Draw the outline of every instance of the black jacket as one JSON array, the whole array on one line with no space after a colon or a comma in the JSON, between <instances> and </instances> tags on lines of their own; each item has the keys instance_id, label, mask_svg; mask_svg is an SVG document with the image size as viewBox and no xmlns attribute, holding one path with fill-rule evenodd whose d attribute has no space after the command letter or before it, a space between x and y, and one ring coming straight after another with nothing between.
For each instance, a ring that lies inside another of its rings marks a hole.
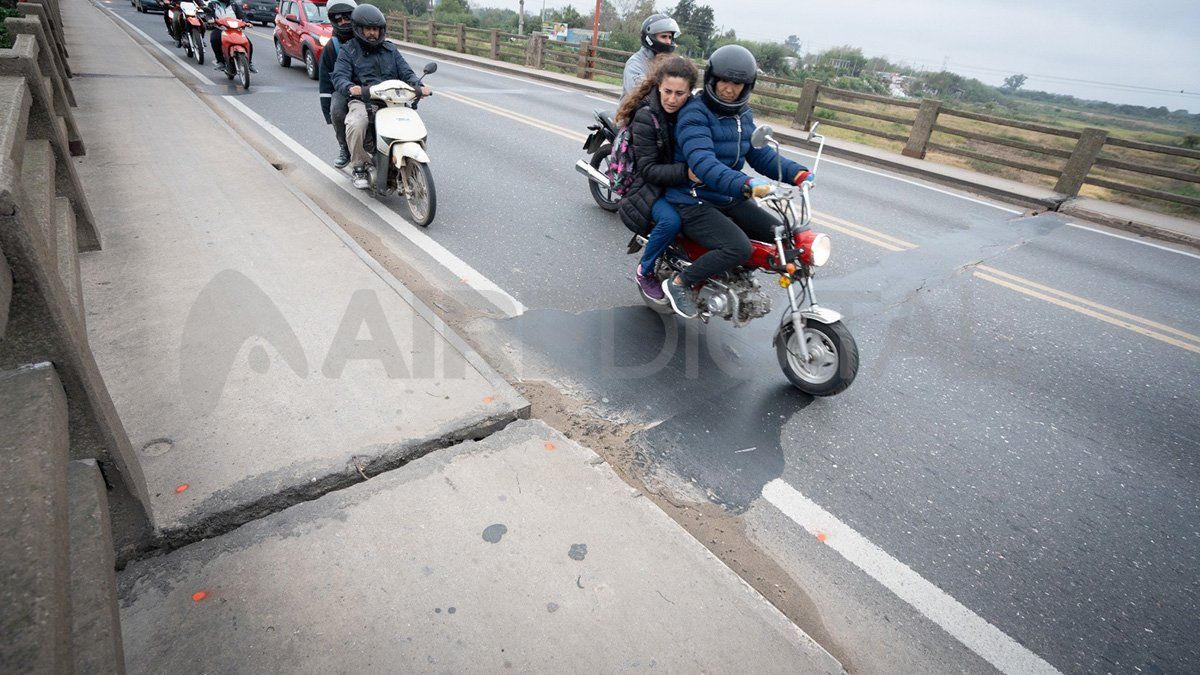
<instances>
[{"instance_id":1,"label":"black jacket","mask_svg":"<svg viewBox=\"0 0 1200 675\"><path fill-rule=\"evenodd\" d=\"M345 42L341 42L335 37L323 48L320 60L318 64L318 78L321 109L328 125L332 124L331 109L331 95L335 91L333 83L332 76L339 53L353 37Z\"/></svg>"},{"instance_id":2,"label":"black jacket","mask_svg":"<svg viewBox=\"0 0 1200 675\"><path fill-rule=\"evenodd\" d=\"M335 90L350 97L349 88L356 85L366 88L388 80L398 79L406 82L415 88L420 88L420 79L392 43L386 42L374 49L367 48L357 37L341 45L333 73L332 81Z\"/></svg>"},{"instance_id":3,"label":"black jacket","mask_svg":"<svg viewBox=\"0 0 1200 675\"><path fill-rule=\"evenodd\" d=\"M657 90L652 90L637 108L630 126L631 140L636 171L629 190L619 203L618 212L624 224L634 233L645 235L653 228L652 208L655 201L662 196L668 187L690 185L687 163L674 161L675 149L673 128L675 124L674 115L668 115L662 108Z\"/></svg>"}]
</instances>

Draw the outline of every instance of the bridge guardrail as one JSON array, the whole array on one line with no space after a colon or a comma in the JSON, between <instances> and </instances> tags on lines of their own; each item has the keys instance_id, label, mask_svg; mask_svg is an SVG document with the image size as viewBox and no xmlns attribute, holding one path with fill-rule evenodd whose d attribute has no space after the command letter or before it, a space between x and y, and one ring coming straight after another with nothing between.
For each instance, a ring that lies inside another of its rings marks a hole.
<instances>
[{"instance_id":1,"label":"bridge guardrail","mask_svg":"<svg viewBox=\"0 0 1200 675\"><path fill-rule=\"evenodd\" d=\"M1086 185L1145 200L1161 211L1165 202L1191 209L1200 209L1200 150L1121 138L1098 126L1073 129L1045 125L955 108L939 100L890 97L835 88L811 79L800 81L761 75L751 105L757 114L806 131L814 121L858 135L858 141L896 151L910 157L944 163L964 162L974 170L1052 188L1065 200L1079 195ZM539 34L516 35L392 14L389 23L392 38L520 64L516 51L523 52L526 67L619 83L624 63L632 52L581 44L556 43ZM489 34L489 50L482 49L482 42L471 35Z\"/></svg>"}]
</instances>

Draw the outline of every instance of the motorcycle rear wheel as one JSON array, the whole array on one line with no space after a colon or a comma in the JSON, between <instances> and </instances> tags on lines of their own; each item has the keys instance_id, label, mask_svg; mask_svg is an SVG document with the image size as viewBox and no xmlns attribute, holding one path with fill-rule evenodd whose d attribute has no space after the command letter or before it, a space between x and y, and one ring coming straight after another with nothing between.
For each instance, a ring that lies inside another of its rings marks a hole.
<instances>
[{"instance_id":1,"label":"motorcycle rear wheel","mask_svg":"<svg viewBox=\"0 0 1200 675\"><path fill-rule=\"evenodd\" d=\"M250 72L248 60L245 53L239 52L234 57L235 71L238 77L239 82L243 90L248 90L250 86Z\"/></svg>"},{"instance_id":2,"label":"motorcycle rear wheel","mask_svg":"<svg viewBox=\"0 0 1200 675\"><path fill-rule=\"evenodd\" d=\"M427 227L432 221L436 213L436 191L431 172L427 164L409 159L400 170L404 173L401 183L411 188L411 194L405 190L406 204L413 223L421 227Z\"/></svg>"},{"instance_id":3,"label":"motorcycle rear wheel","mask_svg":"<svg viewBox=\"0 0 1200 675\"><path fill-rule=\"evenodd\" d=\"M608 188L589 180L589 189L593 198L602 209L614 213L618 207L619 198ZM591 166L602 174L607 174L608 159L612 149L610 144L605 144L592 157L590 161Z\"/></svg>"},{"instance_id":4,"label":"motorcycle rear wheel","mask_svg":"<svg viewBox=\"0 0 1200 675\"><path fill-rule=\"evenodd\" d=\"M811 362L804 362L800 355L798 338L790 321L781 325L775 341L778 362L789 382L798 389L813 396L831 396L840 393L850 386L856 377L859 365L859 355L856 343L852 335L841 321L826 325L811 320L805 327L806 341L810 354L814 357Z\"/></svg>"}]
</instances>

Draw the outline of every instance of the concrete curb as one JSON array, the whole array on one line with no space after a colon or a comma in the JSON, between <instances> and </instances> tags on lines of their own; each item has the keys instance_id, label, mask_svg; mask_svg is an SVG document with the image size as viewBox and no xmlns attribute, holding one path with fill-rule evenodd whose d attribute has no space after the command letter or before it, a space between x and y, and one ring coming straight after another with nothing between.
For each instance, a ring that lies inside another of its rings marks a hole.
<instances>
[{"instance_id":1,"label":"concrete curb","mask_svg":"<svg viewBox=\"0 0 1200 675\"><path fill-rule=\"evenodd\" d=\"M1200 236L1194 236L1156 225L1151 221L1159 214L1145 211L1146 219L1139 221L1117 218L1070 205L1072 201L1066 195L1033 193L1046 191L1029 185L1028 190L991 184L969 171L962 171L962 178L944 170L950 167L930 162L927 167L914 165L913 161L899 156L894 160L880 154L868 154L839 146L836 139L830 139L825 149L827 155L962 190L1022 207L1059 212L1102 225L1169 242L1200 248ZM614 85L586 81L573 76L536 70L528 67L424 45L390 39L405 51L548 83L590 93L614 98L614 105L620 94L620 88ZM776 136L790 145L814 152L817 146L807 141L805 135L794 129L776 128Z\"/></svg>"}]
</instances>

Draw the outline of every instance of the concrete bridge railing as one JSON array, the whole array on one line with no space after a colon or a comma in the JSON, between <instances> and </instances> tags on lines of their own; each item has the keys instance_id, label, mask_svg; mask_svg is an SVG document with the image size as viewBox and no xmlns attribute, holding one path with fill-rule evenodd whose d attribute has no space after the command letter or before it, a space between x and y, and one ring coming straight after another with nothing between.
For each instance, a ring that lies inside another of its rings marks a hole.
<instances>
[{"instance_id":1,"label":"concrete bridge railing","mask_svg":"<svg viewBox=\"0 0 1200 675\"><path fill-rule=\"evenodd\" d=\"M84 151L70 117L71 94L54 4L29 5L26 17L9 17L4 24L15 37L12 48L0 49L0 500L0 535L5 543L0 552L0 672L124 672L116 593L114 541L146 532L146 482L88 344L78 252L99 249L101 242L70 157Z\"/></svg>"}]
</instances>

